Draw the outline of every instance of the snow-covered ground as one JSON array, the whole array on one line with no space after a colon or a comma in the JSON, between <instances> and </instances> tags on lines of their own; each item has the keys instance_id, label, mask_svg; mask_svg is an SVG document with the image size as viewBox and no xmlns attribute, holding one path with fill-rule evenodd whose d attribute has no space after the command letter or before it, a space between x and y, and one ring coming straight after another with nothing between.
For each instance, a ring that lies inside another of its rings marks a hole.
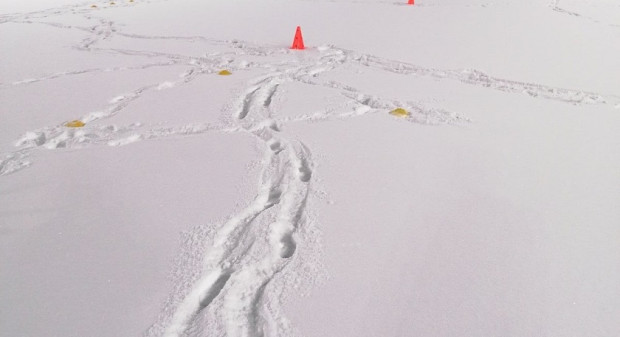
<instances>
[{"instance_id":1,"label":"snow-covered ground","mask_svg":"<svg viewBox=\"0 0 620 337\"><path fill-rule=\"evenodd\" d=\"M3 1L0 7L0 336L118 337L229 336L620 336L620 11L616 0L416 0L415 6L392 0L270 0L260 1L138 0L106 1L57 0ZM289 50L297 25L302 27L306 50ZM406 118L388 114L398 107L411 112ZM86 125L72 129L64 124L78 119Z\"/></svg>"}]
</instances>

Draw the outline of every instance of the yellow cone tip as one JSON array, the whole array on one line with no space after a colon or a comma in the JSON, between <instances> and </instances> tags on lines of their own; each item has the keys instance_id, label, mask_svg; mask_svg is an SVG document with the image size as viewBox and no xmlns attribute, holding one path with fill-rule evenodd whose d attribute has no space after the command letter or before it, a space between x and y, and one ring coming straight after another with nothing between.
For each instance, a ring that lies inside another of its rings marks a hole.
<instances>
[{"instance_id":1,"label":"yellow cone tip","mask_svg":"<svg viewBox=\"0 0 620 337\"><path fill-rule=\"evenodd\" d=\"M64 125L67 127L71 127L76 128L85 126L85 123L79 120L75 120L73 121L68 122Z\"/></svg>"},{"instance_id":2,"label":"yellow cone tip","mask_svg":"<svg viewBox=\"0 0 620 337\"><path fill-rule=\"evenodd\" d=\"M404 109L402 108L398 108L388 112L392 115L399 117L406 117L410 116L410 113Z\"/></svg>"},{"instance_id":3,"label":"yellow cone tip","mask_svg":"<svg viewBox=\"0 0 620 337\"><path fill-rule=\"evenodd\" d=\"M226 70L221 70L223 71L218 72L218 75L231 75L232 73L230 71Z\"/></svg>"}]
</instances>

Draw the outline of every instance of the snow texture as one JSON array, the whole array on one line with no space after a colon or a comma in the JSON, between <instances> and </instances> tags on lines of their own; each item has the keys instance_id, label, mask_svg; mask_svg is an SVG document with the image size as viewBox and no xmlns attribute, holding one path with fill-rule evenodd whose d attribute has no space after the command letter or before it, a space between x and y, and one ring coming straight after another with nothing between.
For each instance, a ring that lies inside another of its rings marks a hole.
<instances>
[{"instance_id":1,"label":"snow texture","mask_svg":"<svg viewBox=\"0 0 620 337\"><path fill-rule=\"evenodd\" d=\"M418 0L414 6L387 0L278 0L250 1L144 0L102 1L53 0L7 1L0 8L0 279L0 336L186 337L341 336L620 336L620 138L620 5L614 0ZM297 25L302 27L306 50L289 50ZM390 110L405 109L409 115L392 117ZM84 127L66 127L73 120L83 121Z\"/></svg>"}]
</instances>

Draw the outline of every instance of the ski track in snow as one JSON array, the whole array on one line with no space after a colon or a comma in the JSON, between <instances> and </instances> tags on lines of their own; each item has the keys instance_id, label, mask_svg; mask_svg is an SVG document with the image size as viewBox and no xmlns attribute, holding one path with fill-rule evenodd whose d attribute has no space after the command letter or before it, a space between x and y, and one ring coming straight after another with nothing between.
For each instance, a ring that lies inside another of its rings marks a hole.
<instances>
[{"instance_id":1,"label":"ski track in snow","mask_svg":"<svg viewBox=\"0 0 620 337\"><path fill-rule=\"evenodd\" d=\"M620 24L606 23L594 18L572 11L566 9L560 6L561 0L551 0L548 5L552 10L557 12L563 14L576 18L582 19L593 23L606 25L607 26L616 28L620 28Z\"/></svg>"},{"instance_id":2,"label":"ski track in snow","mask_svg":"<svg viewBox=\"0 0 620 337\"><path fill-rule=\"evenodd\" d=\"M172 137L195 136L209 132L249 133L256 139L263 152L260 177L255 198L244 208L212 232L206 233L201 226L188 233L196 247L184 257L189 269L179 271L178 284L155 323L143 335L148 337L161 336L169 337L222 335L237 337L289 335L291 331L286 321L278 315L281 298L297 280L299 271L288 268L293 260L300 263L313 257L295 255L298 243L312 245L312 238L301 234L310 222L307 213L314 164L310 149L299 140L285 136L281 130L289 123L322 121L351 118L401 107L413 113L406 120L413 123L430 124L459 123L468 119L457 113L411 101L404 101L365 93L345 83L324 80L321 75L342 67L358 66L402 75L446 80L508 93L574 104L609 104L616 107L620 101L619 97L497 78L475 69L445 70L428 68L331 46L324 46L306 51L303 59L284 47L261 45L237 40L227 41L200 36L157 36L139 35L120 31L116 22L93 15L111 7L135 6L139 3L125 3L112 6L107 2L95 2L98 8L90 8L91 3L75 6L68 6L22 14L8 14L0 16L0 23L41 24L57 29L82 31L89 34L73 47L78 51L145 57L156 61L129 67L95 68L63 71L0 85L1 89L89 73L146 70L159 67L186 66L187 70L174 79L156 83L145 84L129 92L120 93L98 111L85 113L80 119L86 123L86 127L73 129L61 124L27 132L15 142L17 150L0 156L0 177L13 173L32 165L28 158L32 151L43 149L84 148L95 146L121 146L140 141ZM223 124L198 122L180 126L150 127L137 122L126 126L105 125L101 123L124 111L147 92L154 92L188 84L200 76L212 75L223 68L236 72L259 68L267 73L251 80L232 104L233 123ZM294 116L278 116L277 102L286 83L299 83L333 90L343 97L345 102L337 107ZM106 48L99 45L115 36L138 40L172 40L203 43L205 48L218 47L228 51L200 56L195 56L152 51ZM97 23L90 27L74 26L40 20L64 14L81 15ZM549 6L560 13L559 1L555 0ZM274 54L284 61L272 61Z\"/></svg>"}]
</instances>

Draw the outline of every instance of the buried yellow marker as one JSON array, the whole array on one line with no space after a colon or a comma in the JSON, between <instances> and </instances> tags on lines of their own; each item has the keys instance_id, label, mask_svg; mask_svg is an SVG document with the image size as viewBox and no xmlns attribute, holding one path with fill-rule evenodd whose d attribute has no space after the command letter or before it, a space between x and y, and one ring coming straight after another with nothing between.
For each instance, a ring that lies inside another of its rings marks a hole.
<instances>
[{"instance_id":1,"label":"buried yellow marker","mask_svg":"<svg viewBox=\"0 0 620 337\"><path fill-rule=\"evenodd\" d=\"M92 8L97 8L97 6L93 4L94 5L89 6Z\"/></svg>"},{"instance_id":2,"label":"buried yellow marker","mask_svg":"<svg viewBox=\"0 0 620 337\"><path fill-rule=\"evenodd\" d=\"M231 75L233 74L229 71L227 70L223 70L219 72L218 71L218 75Z\"/></svg>"},{"instance_id":3,"label":"buried yellow marker","mask_svg":"<svg viewBox=\"0 0 620 337\"><path fill-rule=\"evenodd\" d=\"M392 115L399 117L406 117L410 116L410 113L404 109L402 108L397 108L389 112Z\"/></svg>"},{"instance_id":4,"label":"buried yellow marker","mask_svg":"<svg viewBox=\"0 0 620 337\"><path fill-rule=\"evenodd\" d=\"M68 127L76 128L85 126L85 123L79 120L75 120L73 121L72 121L65 123L65 126Z\"/></svg>"}]
</instances>

